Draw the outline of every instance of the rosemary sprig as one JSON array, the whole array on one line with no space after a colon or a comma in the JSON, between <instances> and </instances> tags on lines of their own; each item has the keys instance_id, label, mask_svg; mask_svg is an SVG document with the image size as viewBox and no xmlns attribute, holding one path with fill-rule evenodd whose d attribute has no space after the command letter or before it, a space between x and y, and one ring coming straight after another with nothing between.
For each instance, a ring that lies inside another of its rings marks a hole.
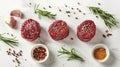
<instances>
[{"instance_id":1,"label":"rosemary sprig","mask_svg":"<svg viewBox=\"0 0 120 67\"><path fill-rule=\"evenodd\" d=\"M0 41L2 41L9 45L9 46L14 47L12 46L17 46L18 40L16 40L16 37L10 38L4 37L3 34L0 34Z\"/></svg>"},{"instance_id":2,"label":"rosemary sprig","mask_svg":"<svg viewBox=\"0 0 120 67\"><path fill-rule=\"evenodd\" d=\"M116 25L118 23L116 19L115 20L114 16L109 13L107 13L107 12L103 10L98 7L94 7L90 6L91 7L87 7L95 14L98 14L104 21L106 26L109 28L111 28L111 27Z\"/></svg>"},{"instance_id":3,"label":"rosemary sprig","mask_svg":"<svg viewBox=\"0 0 120 67\"><path fill-rule=\"evenodd\" d=\"M35 13L39 15L46 16L51 19L55 19L56 14L51 14L51 12L45 11L38 9L39 5L35 5L34 9Z\"/></svg>"},{"instance_id":4,"label":"rosemary sprig","mask_svg":"<svg viewBox=\"0 0 120 67\"><path fill-rule=\"evenodd\" d=\"M69 51L62 47L62 51L58 51L60 54L58 56L65 54L70 55L70 57L66 60L70 61L69 60L75 59L79 60L83 62L85 60L83 58L76 54L75 50L74 49L74 48Z\"/></svg>"}]
</instances>

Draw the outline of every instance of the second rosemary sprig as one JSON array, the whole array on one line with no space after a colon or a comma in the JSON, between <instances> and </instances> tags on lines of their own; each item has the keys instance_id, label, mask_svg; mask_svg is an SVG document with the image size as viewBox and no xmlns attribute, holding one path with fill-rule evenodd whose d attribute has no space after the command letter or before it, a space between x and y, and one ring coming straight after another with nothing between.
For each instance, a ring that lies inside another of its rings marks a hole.
<instances>
[{"instance_id":1,"label":"second rosemary sprig","mask_svg":"<svg viewBox=\"0 0 120 67\"><path fill-rule=\"evenodd\" d=\"M39 15L45 16L51 19L55 19L56 14L52 14L51 12L45 11L38 8L39 6L40 5L35 5L34 8L34 12Z\"/></svg>"},{"instance_id":2,"label":"second rosemary sprig","mask_svg":"<svg viewBox=\"0 0 120 67\"><path fill-rule=\"evenodd\" d=\"M62 50L57 52L61 53L57 56L59 56L65 54L71 56L66 60L70 61L68 60L76 59L82 61L82 62L85 61L83 58L76 53L74 48L69 51L66 49L62 47Z\"/></svg>"},{"instance_id":3,"label":"second rosemary sprig","mask_svg":"<svg viewBox=\"0 0 120 67\"><path fill-rule=\"evenodd\" d=\"M105 11L98 7L89 6L88 8L96 15L99 15L101 18L102 19L104 20L105 24L108 28L112 28L110 27L114 26L118 23L116 19L115 19L113 15Z\"/></svg>"}]
</instances>

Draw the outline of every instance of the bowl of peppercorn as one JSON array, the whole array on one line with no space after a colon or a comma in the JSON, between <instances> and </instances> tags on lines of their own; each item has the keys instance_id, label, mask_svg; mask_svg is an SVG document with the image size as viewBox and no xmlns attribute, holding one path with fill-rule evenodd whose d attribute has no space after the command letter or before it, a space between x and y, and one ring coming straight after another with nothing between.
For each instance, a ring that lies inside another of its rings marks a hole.
<instances>
[{"instance_id":1,"label":"bowl of peppercorn","mask_svg":"<svg viewBox=\"0 0 120 67\"><path fill-rule=\"evenodd\" d=\"M46 46L43 44L37 44L32 48L31 52L31 56L34 61L38 63L42 63L46 61L48 59L49 55L49 51L47 47L48 46Z\"/></svg>"}]
</instances>

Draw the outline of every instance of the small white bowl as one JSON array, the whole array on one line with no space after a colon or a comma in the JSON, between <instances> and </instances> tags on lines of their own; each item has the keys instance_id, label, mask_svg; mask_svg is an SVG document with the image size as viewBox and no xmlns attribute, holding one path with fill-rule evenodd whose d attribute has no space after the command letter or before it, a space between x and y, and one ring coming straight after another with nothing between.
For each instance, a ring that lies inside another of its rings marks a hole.
<instances>
[{"instance_id":1,"label":"small white bowl","mask_svg":"<svg viewBox=\"0 0 120 67\"><path fill-rule=\"evenodd\" d=\"M103 44L96 44L92 49L92 54L93 58L99 62L103 62L107 61L110 55L110 53L108 47ZM103 60L99 60L94 57L94 51L99 48L105 48L106 52L106 56Z\"/></svg>"},{"instance_id":2,"label":"small white bowl","mask_svg":"<svg viewBox=\"0 0 120 67\"><path fill-rule=\"evenodd\" d=\"M31 50L31 56L34 61L38 63L42 63L46 61L48 59L49 55L49 51L47 47L48 46L46 46L43 44L36 44ZM46 49L46 51L47 57L46 55L45 59L39 61L34 58L33 55L33 51L35 48L39 48L37 47L42 47Z\"/></svg>"}]
</instances>

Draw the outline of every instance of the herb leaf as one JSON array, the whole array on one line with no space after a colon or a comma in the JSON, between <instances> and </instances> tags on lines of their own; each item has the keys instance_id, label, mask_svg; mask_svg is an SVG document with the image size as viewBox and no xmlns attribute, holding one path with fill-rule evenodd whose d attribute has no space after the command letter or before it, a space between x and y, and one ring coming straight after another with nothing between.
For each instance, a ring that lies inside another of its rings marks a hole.
<instances>
[{"instance_id":1,"label":"herb leaf","mask_svg":"<svg viewBox=\"0 0 120 67\"><path fill-rule=\"evenodd\" d=\"M85 60L83 58L76 54L75 49L74 48L69 51L66 49L62 47L62 51L58 51L60 54L58 56L65 54L70 55L70 57L66 60L70 61L69 60L75 59L79 60L83 62Z\"/></svg>"},{"instance_id":2,"label":"herb leaf","mask_svg":"<svg viewBox=\"0 0 120 67\"><path fill-rule=\"evenodd\" d=\"M112 16L114 15L110 15L112 14L106 12L98 7L94 7L90 6L91 7L87 7L95 14L97 14L104 20L105 24L108 28L112 28L111 27L116 25L118 23L117 20Z\"/></svg>"},{"instance_id":3,"label":"herb leaf","mask_svg":"<svg viewBox=\"0 0 120 67\"><path fill-rule=\"evenodd\" d=\"M8 38L3 36L3 34L0 34L0 41L2 41L9 45L9 46L14 47L12 46L17 46L18 40L16 40L16 37L12 38Z\"/></svg>"},{"instance_id":4,"label":"herb leaf","mask_svg":"<svg viewBox=\"0 0 120 67\"><path fill-rule=\"evenodd\" d=\"M51 12L45 11L38 9L39 5L35 5L34 9L35 13L39 15L46 16L51 19L55 19L56 14L51 14Z\"/></svg>"}]
</instances>

